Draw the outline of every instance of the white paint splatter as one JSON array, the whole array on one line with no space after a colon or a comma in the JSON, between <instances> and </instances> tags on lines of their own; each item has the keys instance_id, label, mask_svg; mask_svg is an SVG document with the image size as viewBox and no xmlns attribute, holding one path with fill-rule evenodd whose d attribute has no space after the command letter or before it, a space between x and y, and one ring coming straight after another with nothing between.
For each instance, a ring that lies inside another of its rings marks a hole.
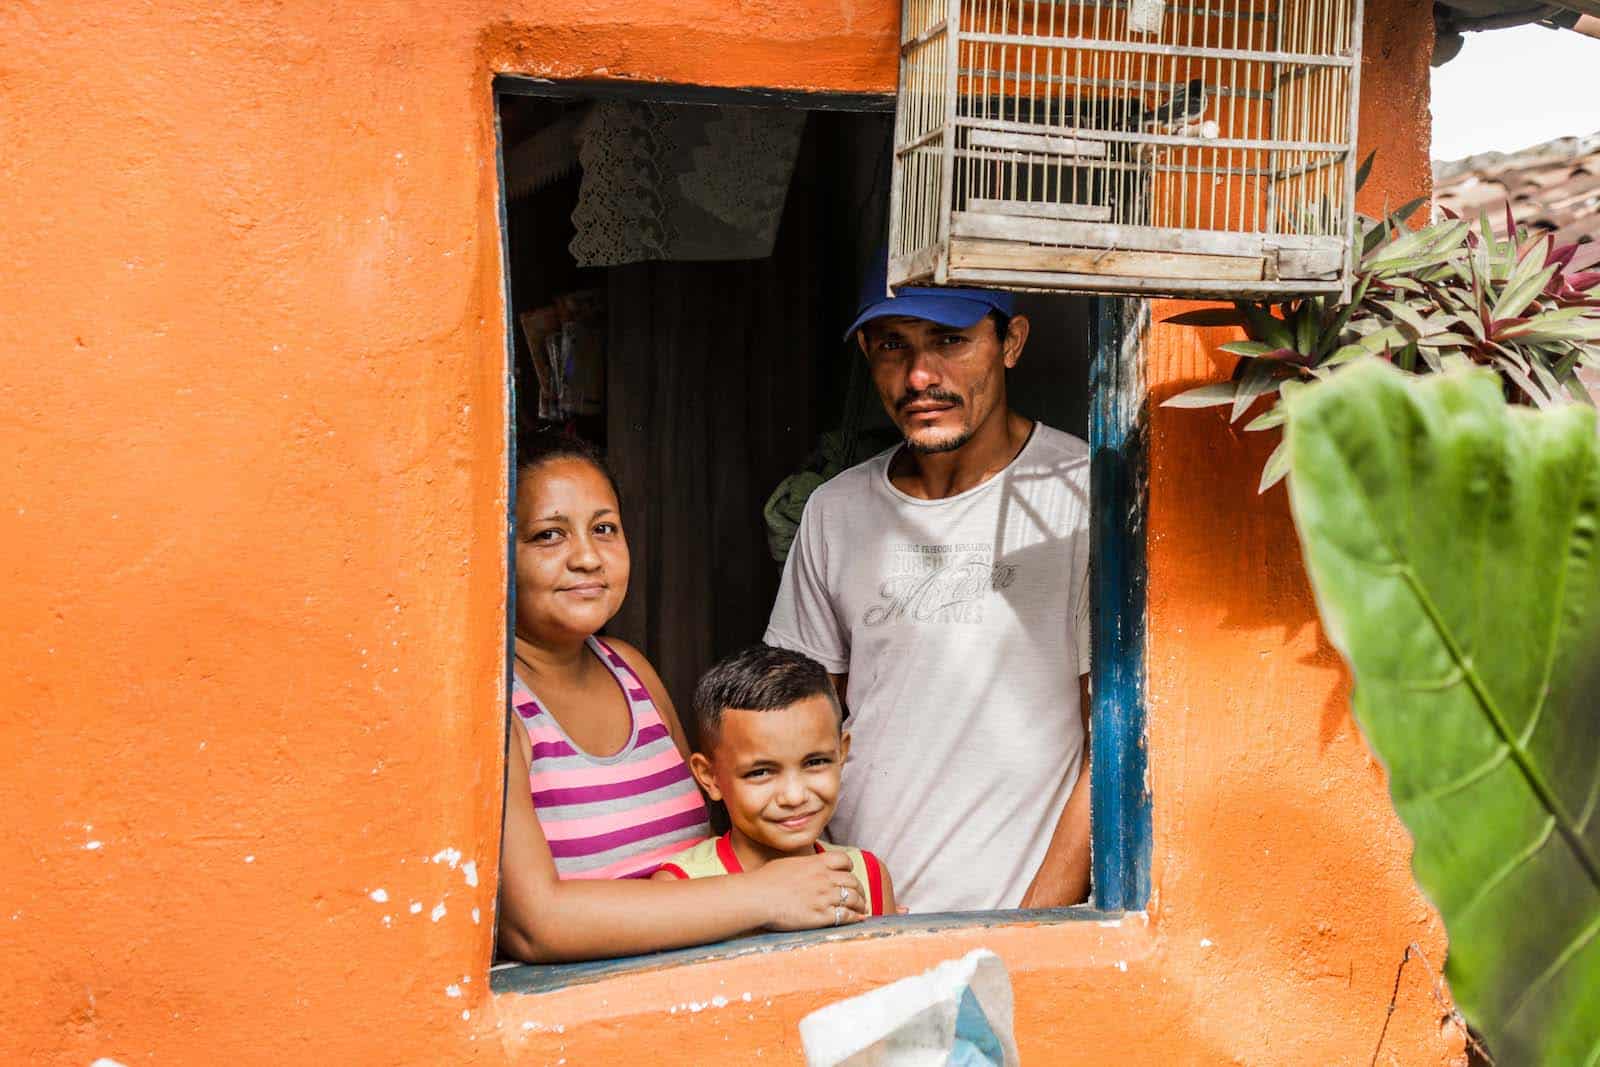
<instances>
[{"instance_id":1,"label":"white paint splatter","mask_svg":"<svg viewBox=\"0 0 1600 1067\"><path fill-rule=\"evenodd\" d=\"M447 848L439 851L432 856L432 862L436 863L447 862L450 867L454 869L460 861L462 854L458 849L451 848Z\"/></svg>"},{"instance_id":2,"label":"white paint splatter","mask_svg":"<svg viewBox=\"0 0 1600 1067\"><path fill-rule=\"evenodd\" d=\"M447 910L445 905L441 902L434 907L430 914L431 921L436 923L445 915Z\"/></svg>"},{"instance_id":3,"label":"white paint splatter","mask_svg":"<svg viewBox=\"0 0 1600 1067\"><path fill-rule=\"evenodd\" d=\"M470 1019L470 1010L464 1008L461 1014L462 1020L466 1020Z\"/></svg>"},{"instance_id":4,"label":"white paint splatter","mask_svg":"<svg viewBox=\"0 0 1600 1067\"><path fill-rule=\"evenodd\" d=\"M459 985L451 984L445 988L446 997L454 998L458 998L462 996L462 991Z\"/></svg>"},{"instance_id":5,"label":"white paint splatter","mask_svg":"<svg viewBox=\"0 0 1600 1067\"><path fill-rule=\"evenodd\" d=\"M83 848L86 850L91 851L99 850L102 846L102 842L98 840L91 840L84 844Z\"/></svg>"},{"instance_id":6,"label":"white paint splatter","mask_svg":"<svg viewBox=\"0 0 1600 1067\"><path fill-rule=\"evenodd\" d=\"M471 914L472 922L476 925L480 923L480 910L477 906L471 909Z\"/></svg>"},{"instance_id":7,"label":"white paint splatter","mask_svg":"<svg viewBox=\"0 0 1600 1067\"><path fill-rule=\"evenodd\" d=\"M1119 971L1123 972L1127 972L1127 964L1125 960L1119 960L1116 965Z\"/></svg>"},{"instance_id":8,"label":"white paint splatter","mask_svg":"<svg viewBox=\"0 0 1600 1067\"><path fill-rule=\"evenodd\" d=\"M1208 938L1202 938L1199 943L1201 947L1213 947L1213 942Z\"/></svg>"},{"instance_id":9,"label":"white paint splatter","mask_svg":"<svg viewBox=\"0 0 1600 1067\"><path fill-rule=\"evenodd\" d=\"M389 927L392 926L392 916L387 914L382 916L382 922L385 927Z\"/></svg>"},{"instance_id":10,"label":"white paint splatter","mask_svg":"<svg viewBox=\"0 0 1600 1067\"><path fill-rule=\"evenodd\" d=\"M712 997L711 1005L718 1008L726 1007L729 1002L727 998L720 995Z\"/></svg>"},{"instance_id":11,"label":"white paint splatter","mask_svg":"<svg viewBox=\"0 0 1600 1067\"><path fill-rule=\"evenodd\" d=\"M375 902L382 903L388 902L389 898L385 888L380 887L370 892L368 897Z\"/></svg>"},{"instance_id":12,"label":"white paint splatter","mask_svg":"<svg viewBox=\"0 0 1600 1067\"><path fill-rule=\"evenodd\" d=\"M412 914L419 914L422 909L422 904L418 901L413 901L409 906L409 912Z\"/></svg>"},{"instance_id":13,"label":"white paint splatter","mask_svg":"<svg viewBox=\"0 0 1600 1067\"><path fill-rule=\"evenodd\" d=\"M477 887L479 883L476 869L476 865L474 861L468 861L462 865L461 869L463 873L466 883L470 887Z\"/></svg>"},{"instance_id":14,"label":"white paint splatter","mask_svg":"<svg viewBox=\"0 0 1600 1067\"><path fill-rule=\"evenodd\" d=\"M126 1067L120 1062L110 1058L103 1057L95 1060L89 1067Z\"/></svg>"},{"instance_id":15,"label":"white paint splatter","mask_svg":"<svg viewBox=\"0 0 1600 1067\"><path fill-rule=\"evenodd\" d=\"M255 860L255 856L252 853L243 857L243 862L247 864L253 864Z\"/></svg>"},{"instance_id":16,"label":"white paint splatter","mask_svg":"<svg viewBox=\"0 0 1600 1067\"><path fill-rule=\"evenodd\" d=\"M741 994L741 1000L746 1003L752 1002L752 994L748 991Z\"/></svg>"}]
</instances>

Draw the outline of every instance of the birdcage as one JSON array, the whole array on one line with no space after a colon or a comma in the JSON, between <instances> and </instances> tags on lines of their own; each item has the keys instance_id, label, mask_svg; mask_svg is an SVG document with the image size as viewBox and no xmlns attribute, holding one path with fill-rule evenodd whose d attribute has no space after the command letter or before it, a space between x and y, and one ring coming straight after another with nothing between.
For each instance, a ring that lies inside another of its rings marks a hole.
<instances>
[{"instance_id":1,"label":"birdcage","mask_svg":"<svg viewBox=\"0 0 1600 1067\"><path fill-rule=\"evenodd\" d=\"M1219 297L1347 290L1351 267L1361 0L904 0L890 231L890 283Z\"/></svg>"}]
</instances>

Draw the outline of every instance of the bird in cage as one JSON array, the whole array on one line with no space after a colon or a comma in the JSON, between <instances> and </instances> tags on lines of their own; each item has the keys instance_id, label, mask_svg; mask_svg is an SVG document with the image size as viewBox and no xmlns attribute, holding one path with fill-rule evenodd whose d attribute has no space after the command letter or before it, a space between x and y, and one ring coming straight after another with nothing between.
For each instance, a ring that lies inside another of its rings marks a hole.
<instances>
[{"instance_id":1,"label":"bird in cage","mask_svg":"<svg viewBox=\"0 0 1600 1067\"><path fill-rule=\"evenodd\" d=\"M1203 115L1208 102L1206 87L1201 79L1191 79L1186 85L1178 88L1160 104L1144 110L1141 125L1157 127L1156 132L1173 132L1190 124Z\"/></svg>"},{"instance_id":2,"label":"bird in cage","mask_svg":"<svg viewBox=\"0 0 1600 1067\"><path fill-rule=\"evenodd\" d=\"M1106 207L1109 222L1146 224L1149 220L1152 166L1165 147L1148 143L1107 140L1104 162L1085 161L1080 189L1087 197L1087 203ZM1201 122L1210 98L1203 80L1195 78L1178 87L1152 106L1135 97L1123 100L1113 109L1091 111L1091 119L1106 121L1098 128L1122 133L1173 136L1216 136L1215 122Z\"/></svg>"}]
</instances>

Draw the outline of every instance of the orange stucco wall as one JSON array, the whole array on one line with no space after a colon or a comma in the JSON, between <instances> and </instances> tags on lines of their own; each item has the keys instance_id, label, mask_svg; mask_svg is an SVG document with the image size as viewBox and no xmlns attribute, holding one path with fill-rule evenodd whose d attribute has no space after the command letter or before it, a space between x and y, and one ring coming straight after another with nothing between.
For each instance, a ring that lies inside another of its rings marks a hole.
<instances>
[{"instance_id":1,"label":"orange stucco wall","mask_svg":"<svg viewBox=\"0 0 1600 1067\"><path fill-rule=\"evenodd\" d=\"M552 1062L797 1062L796 1019L818 1005L984 943L1008 960L1017 986L1019 1039L1028 1062L1365 1063L1372 1057L1408 942L1442 964L1442 930L1408 876L1408 844L1345 708L1342 672L1315 624L1282 494L1253 495L1265 448L1204 413L1154 411L1150 535L1150 777L1155 793L1154 897L1149 913L1110 927L1091 923L837 943L527 996L490 996L486 987L498 831L503 587L503 334L489 81L492 71L860 91L892 89L896 5L889 0L601 0L344 5L156 3L7 4L0 14L0 225L8 260L0 278L3 659L0 890L0 1061L53 1063ZM1400 203L1426 182L1427 2L1372 0L1362 126L1380 155L1369 201ZM1425 1064L1457 1059L1462 1042L1421 966L1405 968L1378 1062ZM1154 396L1223 372L1201 335L1166 328L1151 341Z\"/></svg>"}]
</instances>

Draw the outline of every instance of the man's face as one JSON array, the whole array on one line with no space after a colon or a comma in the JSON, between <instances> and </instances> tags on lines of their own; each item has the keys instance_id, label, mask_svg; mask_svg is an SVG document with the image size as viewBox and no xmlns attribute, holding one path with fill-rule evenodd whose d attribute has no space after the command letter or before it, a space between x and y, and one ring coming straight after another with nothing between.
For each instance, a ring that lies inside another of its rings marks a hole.
<instances>
[{"instance_id":1,"label":"man's face","mask_svg":"<svg viewBox=\"0 0 1600 1067\"><path fill-rule=\"evenodd\" d=\"M1015 316L1005 337L998 336L994 319L987 316L969 328L954 328L918 318L888 317L869 321L857 334L882 403L912 450L925 453L950 452L963 446L995 411L1005 409L1005 370L1016 364L1029 331L1026 317Z\"/></svg>"}]
</instances>

